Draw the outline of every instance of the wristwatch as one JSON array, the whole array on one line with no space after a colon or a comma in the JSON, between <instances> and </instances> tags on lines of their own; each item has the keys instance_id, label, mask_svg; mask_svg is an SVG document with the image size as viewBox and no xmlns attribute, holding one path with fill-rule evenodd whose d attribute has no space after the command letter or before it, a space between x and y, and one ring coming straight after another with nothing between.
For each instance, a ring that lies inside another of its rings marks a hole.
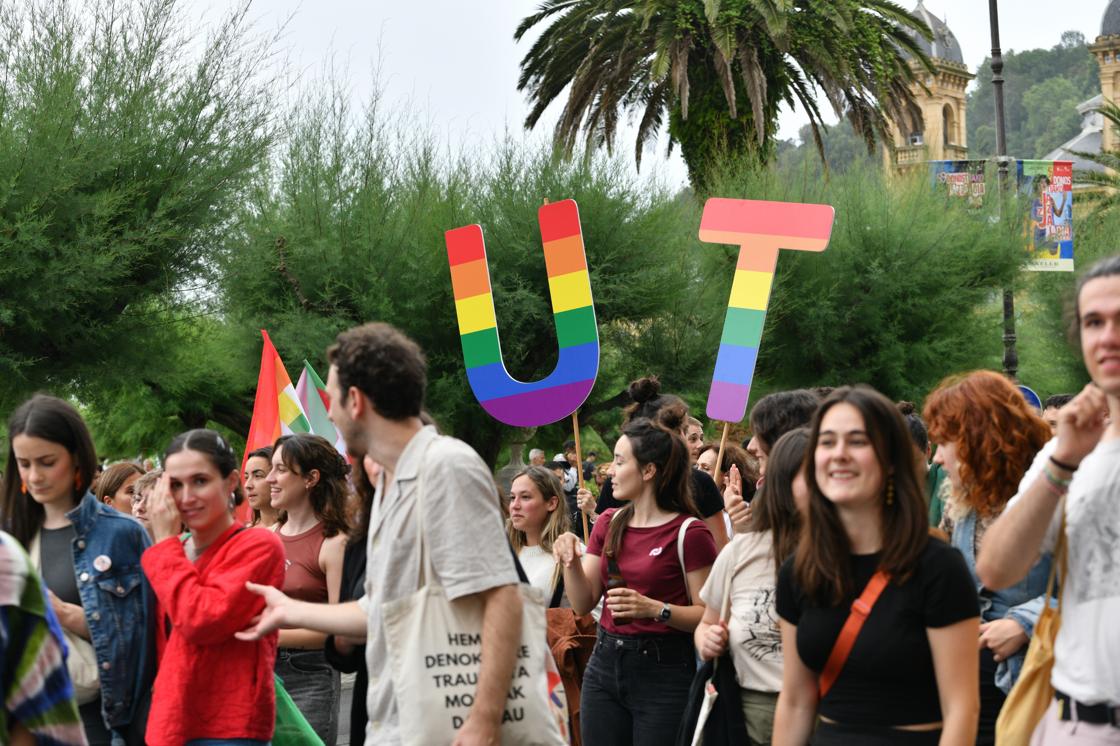
<instances>
[{"instance_id":1,"label":"wristwatch","mask_svg":"<svg viewBox=\"0 0 1120 746\"><path fill-rule=\"evenodd\" d=\"M670 620L671 614L671 609L669 603L664 603L660 613L654 619L659 622L666 623Z\"/></svg>"}]
</instances>

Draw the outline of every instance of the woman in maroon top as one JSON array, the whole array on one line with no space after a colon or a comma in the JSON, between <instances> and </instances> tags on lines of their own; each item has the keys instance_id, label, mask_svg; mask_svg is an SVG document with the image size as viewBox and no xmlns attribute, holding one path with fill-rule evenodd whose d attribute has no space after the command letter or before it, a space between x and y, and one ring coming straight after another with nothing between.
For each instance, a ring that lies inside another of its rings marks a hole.
<instances>
[{"instance_id":1,"label":"woman in maroon top","mask_svg":"<svg viewBox=\"0 0 1120 746\"><path fill-rule=\"evenodd\" d=\"M674 742L696 666L691 636L704 611L698 595L718 552L710 531L699 517L690 494L688 450L680 435L646 419L636 419L627 424L616 446L610 472L616 498L626 503L621 509L605 511L594 527L585 556L581 556L577 537L569 532L555 540L553 553L564 568L565 589L576 614L586 614L607 594L597 645L586 670L581 690L581 726L583 742L606 746L637 744L655 746ZM683 534L683 562L677 550Z\"/></svg>"},{"instance_id":2,"label":"woman in maroon top","mask_svg":"<svg viewBox=\"0 0 1120 746\"><path fill-rule=\"evenodd\" d=\"M200 739L208 743L266 744L273 736L275 698L272 673L276 650L276 633L248 642L234 638L265 607L261 597L246 589L246 581L279 587L284 573L283 548L275 535L263 529L245 529L236 524L232 511L241 500L237 456L217 432L194 429L173 439L164 457L165 471L149 499L148 514L155 543L142 555L142 566L160 603L159 628L170 634L155 681L145 740L151 746L190 746ZM182 541L179 535L182 523L191 531L191 542Z\"/></svg>"},{"instance_id":3,"label":"woman in maroon top","mask_svg":"<svg viewBox=\"0 0 1120 746\"><path fill-rule=\"evenodd\" d=\"M284 543L286 570L282 589L289 597L313 603L337 603L339 598L347 529L346 513L349 490L347 479L349 466L332 444L323 437L311 434L283 436L274 443L271 470L266 478L272 507L280 512L273 529ZM327 746L333 746L337 739L340 675L327 661L323 650L327 635L318 632L299 629L280 631L276 671L287 691L312 727Z\"/></svg>"}]
</instances>

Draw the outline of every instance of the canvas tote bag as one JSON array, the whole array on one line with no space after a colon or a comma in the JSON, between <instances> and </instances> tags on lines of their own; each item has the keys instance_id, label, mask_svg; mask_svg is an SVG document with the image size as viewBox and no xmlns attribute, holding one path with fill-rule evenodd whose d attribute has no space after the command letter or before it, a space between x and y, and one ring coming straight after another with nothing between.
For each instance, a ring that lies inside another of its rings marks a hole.
<instances>
[{"instance_id":1,"label":"canvas tote bag","mask_svg":"<svg viewBox=\"0 0 1120 746\"><path fill-rule=\"evenodd\" d=\"M481 658L482 602L474 597L449 601L443 588L438 585L424 533L426 474L422 458L415 505L417 533L416 549L420 552L420 588L413 594L381 605L389 662L399 719L399 733L405 746L438 746L450 744L469 713L477 686ZM549 703L546 631L546 602L542 592L524 583L518 583L523 605L521 637L501 725L502 745L567 746ZM494 546L482 550L502 551Z\"/></svg>"},{"instance_id":2,"label":"canvas tote bag","mask_svg":"<svg viewBox=\"0 0 1120 746\"><path fill-rule=\"evenodd\" d=\"M1061 504L1062 516L1047 585L1044 607L1034 628L1033 633L1018 680L1004 703L996 724L996 742L1002 746L1028 746L1035 729L1054 699L1051 675L1055 659L1054 646L1061 622L1061 599L1064 587L1068 554L1065 519L1065 497ZM1057 609L1051 606L1050 599L1057 599ZM1055 582L1059 588L1055 594Z\"/></svg>"}]
</instances>

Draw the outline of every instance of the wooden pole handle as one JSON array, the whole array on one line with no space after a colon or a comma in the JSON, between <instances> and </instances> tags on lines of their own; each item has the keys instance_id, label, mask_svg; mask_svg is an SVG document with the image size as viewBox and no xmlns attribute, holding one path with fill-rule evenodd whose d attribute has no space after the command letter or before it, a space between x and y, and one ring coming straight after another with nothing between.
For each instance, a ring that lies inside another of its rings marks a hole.
<instances>
[{"instance_id":1,"label":"wooden pole handle","mask_svg":"<svg viewBox=\"0 0 1120 746\"><path fill-rule=\"evenodd\" d=\"M583 465L578 411L571 414L574 437L574 441L577 459L577 464L576 464L578 489L584 489ZM582 518L583 538L585 543L589 541L588 522L587 514L580 506L579 510Z\"/></svg>"},{"instance_id":2,"label":"wooden pole handle","mask_svg":"<svg viewBox=\"0 0 1120 746\"><path fill-rule=\"evenodd\" d=\"M713 478L716 483L718 489L722 468L722 462L729 433L730 422L725 422L724 425L717 457L713 473Z\"/></svg>"}]
</instances>

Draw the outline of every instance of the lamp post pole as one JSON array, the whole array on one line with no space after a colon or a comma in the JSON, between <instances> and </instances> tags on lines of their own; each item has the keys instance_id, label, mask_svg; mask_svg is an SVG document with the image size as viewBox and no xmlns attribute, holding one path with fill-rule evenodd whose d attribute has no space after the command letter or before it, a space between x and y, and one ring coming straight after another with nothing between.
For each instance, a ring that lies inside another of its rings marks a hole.
<instances>
[{"instance_id":1,"label":"lamp post pole","mask_svg":"<svg viewBox=\"0 0 1120 746\"><path fill-rule=\"evenodd\" d=\"M1003 86L1003 63L999 33L998 10L998 0L989 0L989 11L992 46L991 57L992 80L995 103L996 131L996 151L999 174L1000 197L1001 202L1007 189L1009 174L1007 154ZM1016 347L1016 331L1014 311L1014 288L1008 287L1003 290L1003 340L1004 348L1003 365L1004 373L1011 379L1015 381L1018 368L1018 359Z\"/></svg>"}]
</instances>

